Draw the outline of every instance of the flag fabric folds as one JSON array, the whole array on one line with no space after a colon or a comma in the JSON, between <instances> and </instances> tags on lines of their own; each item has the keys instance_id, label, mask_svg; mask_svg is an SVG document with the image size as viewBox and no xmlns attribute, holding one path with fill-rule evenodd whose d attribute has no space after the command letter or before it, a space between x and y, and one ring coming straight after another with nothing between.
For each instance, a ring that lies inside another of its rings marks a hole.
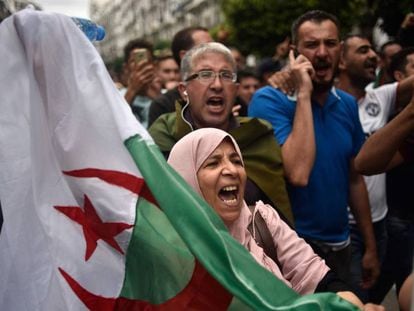
<instances>
[{"instance_id":1,"label":"flag fabric folds","mask_svg":"<svg viewBox=\"0 0 414 311\"><path fill-rule=\"evenodd\" d=\"M2 92L0 122L0 196L4 222L0 237L0 304L4 310L224 310L353 310L352 306L332 293L300 297L255 262L248 252L229 235L223 223L210 207L190 189L168 165L146 131L136 120L127 104L114 86L97 51L68 16L24 10L0 23L0 88Z\"/></svg>"}]
</instances>

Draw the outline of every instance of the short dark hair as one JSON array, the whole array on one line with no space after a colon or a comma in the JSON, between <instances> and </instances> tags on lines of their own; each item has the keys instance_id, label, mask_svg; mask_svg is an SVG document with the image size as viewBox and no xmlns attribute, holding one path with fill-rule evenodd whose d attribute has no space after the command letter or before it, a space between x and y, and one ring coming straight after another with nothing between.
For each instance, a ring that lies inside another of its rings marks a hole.
<instances>
[{"instance_id":1,"label":"short dark hair","mask_svg":"<svg viewBox=\"0 0 414 311\"><path fill-rule=\"evenodd\" d=\"M140 38L141 39L134 39L128 42L124 48L124 62L127 63L130 55L131 51L138 48L144 48L148 50L150 53L152 58L154 56L153 53L153 45L149 42L145 40Z\"/></svg>"},{"instance_id":2,"label":"short dark hair","mask_svg":"<svg viewBox=\"0 0 414 311\"><path fill-rule=\"evenodd\" d=\"M401 50L392 56L389 68L389 73L392 77L395 71L400 71L404 73L405 73L405 67L408 63L407 56L414 54L414 47L409 47Z\"/></svg>"},{"instance_id":3,"label":"short dark hair","mask_svg":"<svg viewBox=\"0 0 414 311\"><path fill-rule=\"evenodd\" d=\"M237 75L237 82L239 82L244 79L247 78L254 78L260 81L258 75L253 72L252 70L246 69L241 69L243 70L238 70Z\"/></svg>"},{"instance_id":4,"label":"short dark hair","mask_svg":"<svg viewBox=\"0 0 414 311\"><path fill-rule=\"evenodd\" d=\"M180 53L181 50L185 50L185 51L189 50L194 46L194 42L192 36L194 32L199 31L203 31L208 32L208 29L200 26L191 26L193 27L188 27L181 30L174 35L171 46L171 50L173 54L173 56L179 67L181 62Z\"/></svg>"},{"instance_id":5,"label":"short dark hair","mask_svg":"<svg viewBox=\"0 0 414 311\"><path fill-rule=\"evenodd\" d=\"M398 45L402 46L401 45L398 41L394 40L390 40L381 45L379 52L379 56L382 58L386 57L385 56L385 49L389 46L394 45Z\"/></svg>"},{"instance_id":6,"label":"short dark hair","mask_svg":"<svg viewBox=\"0 0 414 311\"><path fill-rule=\"evenodd\" d=\"M340 30L340 25L339 21L335 15L319 10L312 10L305 13L296 19L293 23L291 29L291 35L293 44L297 44L298 34L298 30L302 24L308 21L314 22L317 23L321 23L327 20L329 20L333 22L336 26L338 30L338 35Z\"/></svg>"},{"instance_id":7,"label":"short dark hair","mask_svg":"<svg viewBox=\"0 0 414 311\"><path fill-rule=\"evenodd\" d=\"M354 38L357 38L366 40L371 43L370 39L368 36L361 34L348 34L343 38L342 43L343 41L343 46L342 53L343 55L346 54L349 48L349 46L348 41Z\"/></svg>"},{"instance_id":8,"label":"short dark hair","mask_svg":"<svg viewBox=\"0 0 414 311\"><path fill-rule=\"evenodd\" d=\"M268 57L261 60L256 67L256 73L259 78L260 83L266 83L267 77L268 74L272 74L282 69L282 65L279 61L269 57Z\"/></svg>"},{"instance_id":9,"label":"short dark hair","mask_svg":"<svg viewBox=\"0 0 414 311\"><path fill-rule=\"evenodd\" d=\"M158 63L162 62L166 60L173 59L174 61L174 57L170 54L165 54L167 55L158 56L156 57L155 62Z\"/></svg>"}]
</instances>

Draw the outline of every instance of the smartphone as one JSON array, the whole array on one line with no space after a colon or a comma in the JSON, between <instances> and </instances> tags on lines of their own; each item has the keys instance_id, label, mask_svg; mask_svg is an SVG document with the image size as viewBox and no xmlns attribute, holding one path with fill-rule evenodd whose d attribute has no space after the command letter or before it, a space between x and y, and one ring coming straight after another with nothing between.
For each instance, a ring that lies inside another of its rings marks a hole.
<instances>
[{"instance_id":1,"label":"smartphone","mask_svg":"<svg viewBox=\"0 0 414 311\"><path fill-rule=\"evenodd\" d=\"M293 49L295 60L300 54L296 48Z\"/></svg>"},{"instance_id":2,"label":"smartphone","mask_svg":"<svg viewBox=\"0 0 414 311\"><path fill-rule=\"evenodd\" d=\"M148 53L147 49L141 48L137 49L136 48L133 52L133 55L135 63L138 63L144 60L148 60Z\"/></svg>"}]
</instances>

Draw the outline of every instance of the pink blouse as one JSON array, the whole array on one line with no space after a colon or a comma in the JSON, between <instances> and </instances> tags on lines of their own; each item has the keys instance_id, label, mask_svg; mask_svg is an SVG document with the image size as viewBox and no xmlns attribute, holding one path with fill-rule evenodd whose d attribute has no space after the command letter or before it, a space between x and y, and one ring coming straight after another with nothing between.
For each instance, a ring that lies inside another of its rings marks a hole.
<instances>
[{"instance_id":1,"label":"pink blouse","mask_svg":"<svg viewBox=\"0 0 414 311\"><path fill-rule=\"evenodd\" d=\"M242 211L243 216L229 228L231 235L243 245L260 264L284 282L294 290L300 294L309 294L314 292L318 284L329 270L330 270L323 259L316 255L310 246L301 238L281 219L277 213L271 206L258 201L255 207L254 213L259 212L266 223L273 238L275 245L280 266L264 253L263 249L257 245L252 235L247 229L250 222L254 219L247 206ZM252 233L255 234L254 228Z\"/></svg>"}]
</instances>

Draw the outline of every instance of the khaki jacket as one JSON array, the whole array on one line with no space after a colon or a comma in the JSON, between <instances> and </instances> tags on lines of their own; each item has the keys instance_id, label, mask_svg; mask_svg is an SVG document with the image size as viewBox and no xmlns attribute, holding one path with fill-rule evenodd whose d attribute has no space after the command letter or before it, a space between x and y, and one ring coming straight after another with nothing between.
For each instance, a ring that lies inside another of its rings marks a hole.
<instances>
[{"instance_id":1,"label":"khaki jacket","mask_svg":"<svg viewBox=\"0 0 414 311\"><path fill-rule=\"evenodd\" d=\"M273 205L285 220L293 227L294 222L285 182L281 154L281 148L277 143L273 135L273 130L270 123L261 119L245 117L236 117L239 126L230 130L229 132L237 142L240 148L245 166L248 178L254 182L265 194L272 201ZM183 120L181 104L176 103L176 112L161 115L152 125L149 129L150 134L164 155L168 155L174 144L180 139L192 130L189 124Z\"/></svg>"}]
</instances>

